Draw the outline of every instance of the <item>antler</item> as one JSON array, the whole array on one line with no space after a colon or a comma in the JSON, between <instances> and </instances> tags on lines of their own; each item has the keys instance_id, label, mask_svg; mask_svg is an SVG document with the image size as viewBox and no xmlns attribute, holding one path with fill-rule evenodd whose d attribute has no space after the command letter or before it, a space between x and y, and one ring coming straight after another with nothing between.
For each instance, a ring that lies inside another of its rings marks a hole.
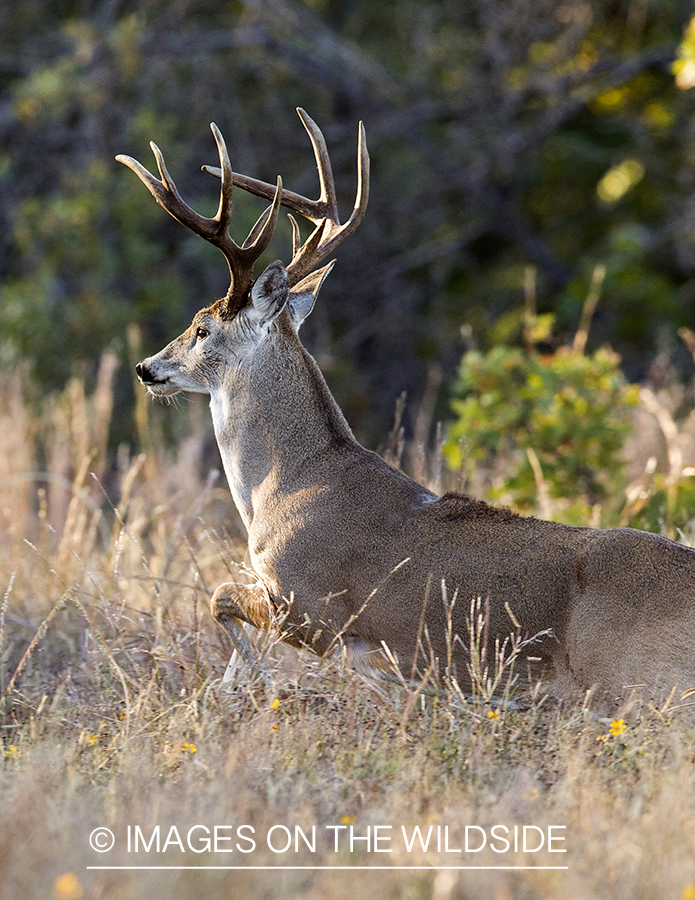
<instances>
[{"instance_id":1,"label":"antler","mask_svg":"<svg viewBox=\"0 0 695 900\"><path fill-rule=\"evenodd\" d=\"M135 159L121 154L115 158L132 169L148 188L157 201L178 221L217 247L224 253L229 265L231 281L225 304L225 314L232 317L246 302L251 285L254 264L269 244L277 222L282 195L282 181L279 176L275 187L268 186L272 205L261 214L242 246L237 245L228 233L231 218L233 183L239 183L238 177L233 174L225 142L217 126L212 122L211 128L217 145L221 168L215 171L221 179L220 200L218 210L214 218L207 218L197 213L185 203L167 169L161 152L155 143L150 143L161 177L161 182Z\"/></svg>"},{"instance_id":2,"label":"antler","mask_svg":"<svg viewBox=\"0 0 695 900\"><path fill-rule=\"evenodd\" d=\"M358 184L356 198L352 214L345 224L340 223L333 175L325 140L319 128L303 109L298 108L297 112L312 142L319 175L321 191L318 200L313 201L291 191L283 191L280 202L284 206L310 220L316 227L302 246L297 221L289 214L293 230L293 258L287 269L290 285L294 286L305 277L346 238L355 231L365 214L369 193L369 160L363 123L359 122L358 139ZM276 190L270 184L236 173L232 175L234 184L264 199L272 199ZM203 166L203 170L224 181L224 170L215 167Z\"/></svg>"}]
</instances>

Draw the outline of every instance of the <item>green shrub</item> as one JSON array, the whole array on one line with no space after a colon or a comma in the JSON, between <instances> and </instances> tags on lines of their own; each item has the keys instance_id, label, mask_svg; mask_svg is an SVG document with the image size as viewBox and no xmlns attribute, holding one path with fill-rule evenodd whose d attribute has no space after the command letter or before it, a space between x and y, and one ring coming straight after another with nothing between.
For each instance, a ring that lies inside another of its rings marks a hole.
<instances>
[{"instance_id":1,"label":"green shrub","mask_svg":"<svg viewBox=\"0 0 695 900\"><path fill-rule=\"evenodd\" d=\"M550 498L580 498L572 507L561 503L553 505L558 517L571 521L583 517L593 505L620 492L624 486L621 448L630 429L629 408L637 402L637 388L627 384L619 367L619 356L606 347L588 356L565 346L549 354L498 346L485 353L473 350L463 357L451 404L458 417L450 427L444 453L449 465L469 480L477 466L486 466L492 475L491 497L531 510L537 506L539 491L545 491Z\"/></svg>"}]
</instances>

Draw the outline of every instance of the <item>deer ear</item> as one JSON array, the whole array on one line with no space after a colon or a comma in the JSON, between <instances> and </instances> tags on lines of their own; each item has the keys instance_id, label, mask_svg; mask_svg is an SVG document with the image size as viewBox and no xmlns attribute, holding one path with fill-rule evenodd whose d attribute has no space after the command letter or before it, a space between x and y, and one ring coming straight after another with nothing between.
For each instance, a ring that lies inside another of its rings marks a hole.
<instances>
[{"instance_id":1,"label":"deer ear","mask_svg":"<svg viewBox=\"0 0 695 900\"><path fill-rule=\"evenodd\" d=\"M277 317L284 307L288 299L289 293L289 283L286 270L282 262L276 261L269 264L253 285L251 292L251 301L247 309L249 318L256 324L268 323Z\"/></svg>"},{"instance_id":2,"label":"deer ear","mask_svg":"<svg viewBox=\"0 0 695 900\"><path fill-rule=\"evenodd\" d=\"M312 311L319 291L324 280L333 267L335 259L324 267L311 273L296 285L290 292L289 307L292 320L296 330L298 331L303 321Z\"/></svg>"}]
</instances>

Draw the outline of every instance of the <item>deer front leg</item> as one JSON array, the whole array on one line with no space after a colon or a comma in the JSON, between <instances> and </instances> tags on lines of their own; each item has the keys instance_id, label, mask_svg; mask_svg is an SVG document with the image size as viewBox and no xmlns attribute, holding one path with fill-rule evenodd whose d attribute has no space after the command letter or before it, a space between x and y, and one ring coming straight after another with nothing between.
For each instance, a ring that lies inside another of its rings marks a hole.
<instances>
[{"instance_id":1,"label":"deer front leg","mask_svg":"<svg viewBox=\"0 0 695 900\"><path fill-rule=\"evenodd\" d=\"M250 586L231 583L224 583L217 588L211 600L211 612L213 617L225 630L231 638L234 650L223 679L225 685L232 680L239 663L239 657L252 668L261 669L256 652L246 634L242 623L246 622L265 632L269 630L272 619L272 607L266 591L261 584Z\"/></svg>"}]
</instances>

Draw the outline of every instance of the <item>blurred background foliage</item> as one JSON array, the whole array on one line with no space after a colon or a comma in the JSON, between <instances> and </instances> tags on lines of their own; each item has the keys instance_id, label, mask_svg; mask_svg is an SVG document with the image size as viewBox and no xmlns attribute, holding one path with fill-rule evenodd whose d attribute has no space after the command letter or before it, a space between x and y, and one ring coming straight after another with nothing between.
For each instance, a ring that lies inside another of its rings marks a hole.
<instances>
[{"instance_id":1,"label":"blurred background foliage","mask_svg":"<svg viewBox=\"0 0 695 900\"><path fill-rule=\"evenodd\" d=\"M213 213L218 186L199 167L217 162L208 123L215 120L226 137L235 169L272 182L280 172L287 187L314 197L319 191L310 145L293 108L304 106L326 134L343 209L350 209L355 191L357 121L364 119L372 161L372 190L368 215L358 232L339 249L337 265L302 333L360 438L373 446L390 427L396 397L407 391L406 427L413 434L424 391L434 419L449 415L448 399L464 350L523 345L526 277L532 269L537 316L553 314L554 327L538 345L549 352L571 341L597 265L606 272L588 340L586 366L614 367L613 357L592 355L605 343L615 348L628 381L657 380L664 353L683 380L692 376L693 359L676 331L695 322L695 37L691 2L658 0L294 0L24 0L0 5L0 366L31 371L35 394L62 387L72 375L93 373L103 349L112 347L129 365L139 352L153 352L186 327L194 311L226 291L227 269L221 255L169 218L114 156L125 152L154 167L148 141L160 145L183 196L201 212ZM117 440L137 442L131 378L122 371L117 383ZM238 191L232 234L242 238L262 207ZM284 224L265 258L288 257L291 234ZM533 377L560 378L546 367ZM588 479L587 498L600 488Z\"/></svg>"},{"instance_id":2,"label":"blurred background foliage","mask_svg":"<svg viewBox=\"0 0 695 900\"><path fill-rule=\"evenodd\" d=\"M564 347L550 355L499 346L484 354L473 350L464 356L454 390L462 398L451 401L458 418L450 429L445 454L451 467L460 470L466 483L473 484L482 477L491 484L490 497L532 513L547 503L546 516L584 525L590 517L592 508L612 497L619 498L626 487L621 449L630 430L629 407L637 402L637 387L627 385L619 367L617 354L604 347L589 355ZM492 470L486 479L484 469Z\"/></svg>"}]
</instances>

